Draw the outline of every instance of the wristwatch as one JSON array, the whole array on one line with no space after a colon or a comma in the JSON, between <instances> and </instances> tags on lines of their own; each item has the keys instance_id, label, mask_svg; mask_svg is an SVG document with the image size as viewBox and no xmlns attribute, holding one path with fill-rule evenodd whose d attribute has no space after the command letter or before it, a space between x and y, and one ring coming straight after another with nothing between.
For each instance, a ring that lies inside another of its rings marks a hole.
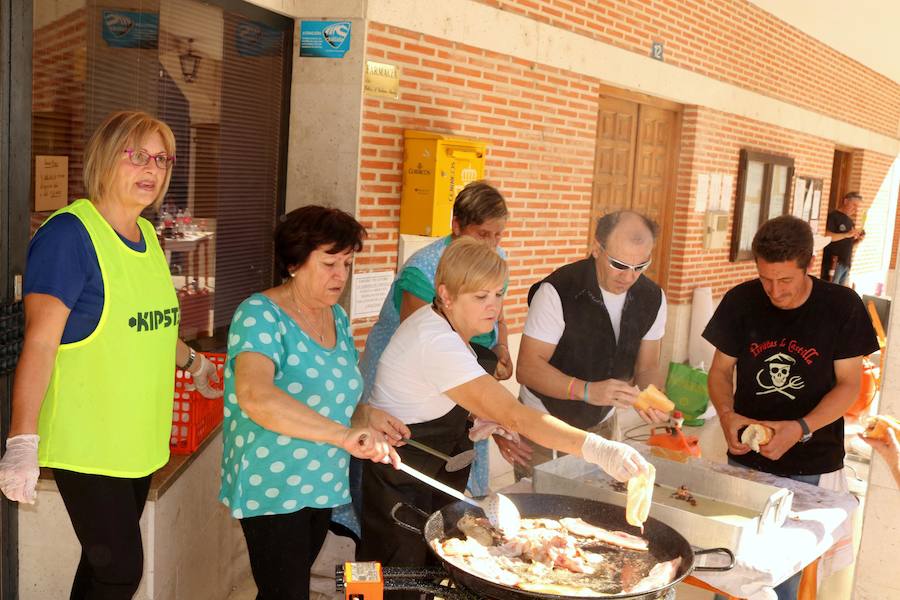
<instances>
[{"instance_id":1,"label":"wristwatch","mask_svg":"<svg viewBox=\"0 0 900 600\"><path fill-rule=\"evenodd\" d=\"M802 433L800 440L799 438L799 443L804 443L810 440L812 436L812 433L809 428L807 424L803 418L796 419L796 421L801 427Z\"/></svg>"},{"instance_id":2,"label":"wristwatch","mask_svg":"<svg viewBox=\"0 0 900 600\"><path fill-rule=\"evenodd\" d=\"M189 347L189 356L187 362L179 368L185 371L188 371L195 361L196 357L196 352L193 348Z\"/></svg>"}]
</instances>

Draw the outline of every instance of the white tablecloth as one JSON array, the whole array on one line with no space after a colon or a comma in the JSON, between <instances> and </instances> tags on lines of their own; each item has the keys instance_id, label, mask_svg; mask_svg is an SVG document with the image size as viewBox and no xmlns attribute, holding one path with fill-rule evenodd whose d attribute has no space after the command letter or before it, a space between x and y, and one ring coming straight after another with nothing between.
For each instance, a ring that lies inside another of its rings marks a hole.
<instances>
[{"instance_id":1,"label":"white tablecloth","mask_svg":"<svg viewBox=\"0 0 900 600\"><path fill-rule=\"evenodd\" d=\"M694 572L695 577L731 595L752 600L774 600L776 597L772 588L823 555L846 531L859 502L849 493L837 492L764 473L733 467L723 464L705 461L711 469L732 475L791 489L794 493L792 512L782 527L751 538L738 549L735 568L727 572ZM699 557L698 564L711 564L715 557Z\"/></svg>"}]
</instances>

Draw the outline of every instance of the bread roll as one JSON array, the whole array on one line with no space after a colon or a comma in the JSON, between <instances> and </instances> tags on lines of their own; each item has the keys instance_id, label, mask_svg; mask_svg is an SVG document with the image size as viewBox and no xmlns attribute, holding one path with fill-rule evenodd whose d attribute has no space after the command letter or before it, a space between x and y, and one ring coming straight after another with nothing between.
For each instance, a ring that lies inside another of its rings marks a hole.
<instances>
[{"instance_id":1,"label":"bread roll","mask_svg":"<svg viewBox=\"0 0 900 600\"><path fill-rule=\"evenodd\" d=\"M647 474L640 474L629 479L627 486L626 515L626 521L633 526L640 527L643 532L643 523L648 519L651 505L655 479L655 467L649 463L649 470Z\"/></svg>"},{"instance_id":2,"label":"bread roll","mask_svg":"<svg viewBox=\"0 0 900 600\"><path fill-rule=\"evenodd\" d=\"M760 452L760 447L765 445L770 442L774 434L774 430L761 424L755 423L745 428L741 436L741 442L751 447L754 452Z\"/></svg>"},{"instance_id":3,"label":"bread roll","mask_svg":"<svg viewBox=\"0 0 900 600\"><path fill-rule=\"evenodd\" d=\"M661 391L654 385L650 383L639 395L633 406L638 410L647 410L647 408L652 407L663 412L670 412L674 410L675 406L673 402Z\"/></svg>"},{"instance_id":4,"label":"bread roll","mask_svg":"<svg viewBox=\"0 0 900 600\"><path fill-rule=\"evenodd\" d=\"M894 430L896 436L900 439L900 422L896 419L887 415L875 415L867 418L866 425L866 429L863 433L864 437L881 440L887 440L887 430L890 428Z\"/></svg>"}]
</instances>

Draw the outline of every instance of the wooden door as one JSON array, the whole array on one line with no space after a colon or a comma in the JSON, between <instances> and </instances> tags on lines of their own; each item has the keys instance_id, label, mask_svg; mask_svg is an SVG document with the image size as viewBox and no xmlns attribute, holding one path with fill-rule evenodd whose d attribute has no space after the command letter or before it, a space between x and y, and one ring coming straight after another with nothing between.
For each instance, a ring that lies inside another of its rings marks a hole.
<instances>
[{"instance_id":1,"label":"wooden door","mask_svg":"<svg viewBox=\"0 0 900 600\"><path fill-rule=\"evenodd\" d=\"M630 206L632 193L635 143L638 126L638 105L633 102L615 98L601 97L599 108L591 222L592 226L598 218L609 212Z\"/></svg>"},{"instance_id":2,"label":"wooden door","mask_svg":"<svg viewBox=\"0 0 900 600\"><path fill-rule=\"evenodd\" d=\"M668 197L672 188L673 172L672 166L675 143L676 114L672 111L642 104L639 109L638 131L635 155L635 165L633 191L630 208L651 218L660 225L660 234L653 252L653 262L646 275L661 286L665 287L668 265L668 241L664 233L669 229L665 226L668 220L667 210L669 206Z\"/></svg>"},{"instance_id":3,"label":"wooden door","mask_svg":"<svg viewBox=\"0 0 900 600\"><path fill-rule=\"evenodd\" d=\"M850 181L850 175L852 168L852 153L835 149L833 164L832 177L830 188L828 212L836 210L840 203L840 199L851 190L849 189Z\"/></svg>"},{"instance_id":4,"label":"wooden door","mask_svg":"<svg viewBox=\"0 0 900 600\"><path fill-rule=\"evenodd\" d=\"M601 95L599 107L593 195L589 241L593 239L593 227L597 219L610 212L622 209L631 209L647 215L660 225L660 234L653 253L653 263L647 275L665 289L667 280L671 214L674 197L674 176L679 134L677 107L668 103L663 106L648 104L654 100L644 96L633 100Z\"/></svg>"}]
</instances>

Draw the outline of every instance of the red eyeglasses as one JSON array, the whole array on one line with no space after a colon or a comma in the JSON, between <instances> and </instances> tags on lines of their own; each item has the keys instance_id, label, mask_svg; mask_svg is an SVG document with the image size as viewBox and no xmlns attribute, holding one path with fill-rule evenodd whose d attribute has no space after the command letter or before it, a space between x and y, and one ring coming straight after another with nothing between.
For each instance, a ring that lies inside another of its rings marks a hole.
<instances>
[{"instance_id":1,"label":"red eyeglasses","mask_svg":"<svg viewBox=\"0 0 900 600\"><path fill-rule=\"evenodd\" d=\"M149 163L152 158L158 168L162 170L166 170L172 166L175 162L175 156L169 156L163 153L152 155L143 150L125 149L124 153L128 154L129 159L132 165L140 167L145 166Z\"/></svg>"}]
</instances>

